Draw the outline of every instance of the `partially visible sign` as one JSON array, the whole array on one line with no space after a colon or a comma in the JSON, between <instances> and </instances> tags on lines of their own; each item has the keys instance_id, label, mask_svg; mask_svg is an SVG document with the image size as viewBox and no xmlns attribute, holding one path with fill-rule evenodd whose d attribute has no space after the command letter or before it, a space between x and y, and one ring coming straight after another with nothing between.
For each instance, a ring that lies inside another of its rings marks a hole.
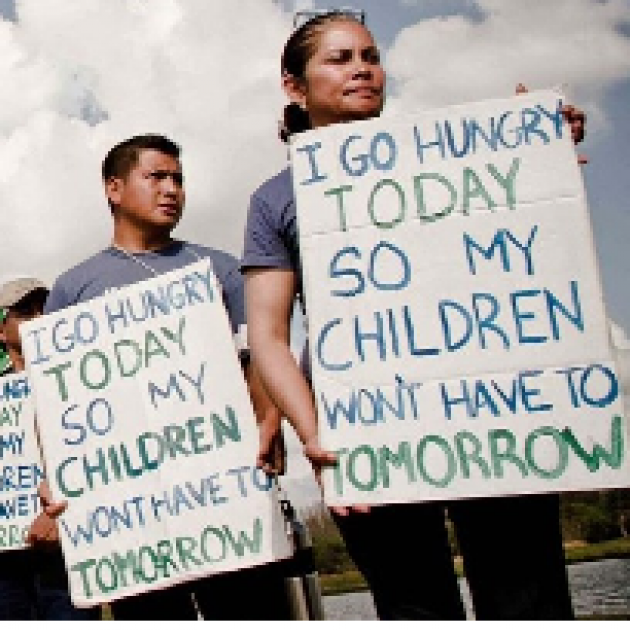
<instances>
[{"instance_id":1,"label":"partially visible sign","mask_svg":"<svg viewBox=\"0 0 630 630\"><path fill-rule=\"evenodd\" d=\"M34 406L28 379L25 373L17 373L0 378L0 551L20 549L26 546L24 542L28 529L40 510L40 506L37 489L44 476L36 434Z\"/></svg>"}]
</instances>

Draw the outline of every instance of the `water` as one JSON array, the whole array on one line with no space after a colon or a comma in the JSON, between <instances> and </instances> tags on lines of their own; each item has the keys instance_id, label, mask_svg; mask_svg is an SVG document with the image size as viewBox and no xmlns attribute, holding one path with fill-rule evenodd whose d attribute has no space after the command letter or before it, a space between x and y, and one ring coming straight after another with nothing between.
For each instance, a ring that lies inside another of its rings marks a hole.
<instances>
[{"instance_id":1,"label":"water","mask_svg":"<svg viewBox=\"0 0 630 630\"><path fill-rule=\"evenodd\" d=\"M577 616L604 615L619 615L630 616L630 559L608 559L606 560L569 565L568 571L574 609ZM330 596L324 597L325 617L332 620L375 620L376 616L371 597L368 591L343 595ZM465 581L461 579L460 586L468 617L472 618L472 605Z\"/></svg>"},{"instance_id":2,"label":"water","mask_svg":"<svg viewBox=\"0 0 630 630\"><path fill-rule=\"evenodd\" d=\"M575 613L579 616L596 614L601 615L613 614L618 615L630 615L630 559L609 559L595 562L570 565L568 569Z\"/></svg>"}]
</instances>

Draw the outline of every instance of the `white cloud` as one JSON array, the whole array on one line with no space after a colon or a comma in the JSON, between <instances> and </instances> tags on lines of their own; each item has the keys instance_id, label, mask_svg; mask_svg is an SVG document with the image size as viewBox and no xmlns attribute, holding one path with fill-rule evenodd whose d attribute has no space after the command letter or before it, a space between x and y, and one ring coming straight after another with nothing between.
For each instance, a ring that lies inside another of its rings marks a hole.
<instances>
[{"instance_id":1,"label":"white cloud","mask_svg":"<svg viewBox=\"0 0 630 630\"><path fill-rule=\"evenodd\" d=\"M3 237L0 268L21 268L50 280L74 263L105 245L111 236L110 216L100 184L100 162L111 145L131 135L150 131L165 133L184 146L183 160L187 178L188 206L178 235L240 253L248 197L256 185L283 166L286 154L275 133L283 102L279 83L279 58L292 18L271 0L239 0L237 11L233 2L207 2L203 0L46 0L21 0L16 24L0 21L0 80L4 88L0 100L0 201L5 219Z\"/></svg>"},{"instance_id":2,"label":"white cloud","mask_svg":"<svg viewBox=\"0 0 630 630\"><path fill-rule=\"evenodd\" d=\"M254 187L284 164L286 151L276 138L276 126L284 100L279 85L279 57L292 23L289 8L311 8L311 0L278 3L271 0L226 1L182 0L20 0L17 24L0 20L0 199L5 217L4 242L12 244L0 251L0 268L23 266L50 279L107 242L111 223L99 180L100 161L109 147L126 136L147 131L165 132L183 145L189 205L178 235L240 253L248 197ZM592 116L605 88L630 73L630 43L616 28L628 15L628 1L544 0L481 0L478 4L488 17L479 23L460 16L422 21L401 31L385 60L397 88L389 108L432 107L453 102L509 94L518 80L535 88L567 83ZM589 133L596 127L591 117Z\"/></svg>"},{"instance_id":3,"label":"white cloud","mask_svg":"<svg viewBox=\"0 0 630 630\"><path fill-rule=\"evenodd\" d=\"M0 76L3 87L0 97L0 133L6 133L24 124L36 112L46 107L57 98L60 88L58 75L47 59L32 53L21 39L21 30L12 23L0 20Z\"/></svg>"},{"instance_id":4,"label":"white cloud","mask_svg":"<svg viewBox=\"0 0 630 630\"><path fill-rule=\"evenodd\" d=\"M510 95L519 81L533 89L551 88L563 85L568 96L590 112L589 134L594 131L597 119L601 122L601 99L606 89L616 82L630 76L630 39L620 33L619 26L628 22L630 5L627 0L600 2L593 0L479 0L477 4L486 17L481 21L471 20L461 15L422 21L401 31L387 55L386 62L390 77L396 81L398 92L391 105L393 110L400 108L429 108L461 102Z\"/></svg>"}]
</instances>

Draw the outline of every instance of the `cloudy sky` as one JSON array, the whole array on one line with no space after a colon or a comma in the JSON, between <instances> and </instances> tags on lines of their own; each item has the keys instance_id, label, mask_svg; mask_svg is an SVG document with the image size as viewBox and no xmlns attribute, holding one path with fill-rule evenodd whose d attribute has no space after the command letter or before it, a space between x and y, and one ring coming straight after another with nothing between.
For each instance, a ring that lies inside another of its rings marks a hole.
<instances>
[{"instance_id":1,"label":"cloudy sky","mask_svg":"<svg viewBox=\"0 0 630 630\"><path fill-rule=\"evenodd\" d=\"M354 0L35 0L0 0L0 204L2 220L1 273L30 272L51 281L62 271L108 243L111 236L110 218L99 177L101 159L113 143L134 134L152 131L166 133L183 145L188 197L187 211L177 236L240 253L249 193L286 163L286 151L276 136L277 122L284 102L279 83L279 58L296 10L352 5L366 11L368 23L382 50L389 83L387 109L425 108L511 94L518 81L533 89L562 86L570 98L588 113L588 136L580 150L591 159L584 172L609 315L626 331L630 331L630 302L626 279L630 277L630 214L627 208L630 197L630 0Z\"/></svg>"}]
</instances>

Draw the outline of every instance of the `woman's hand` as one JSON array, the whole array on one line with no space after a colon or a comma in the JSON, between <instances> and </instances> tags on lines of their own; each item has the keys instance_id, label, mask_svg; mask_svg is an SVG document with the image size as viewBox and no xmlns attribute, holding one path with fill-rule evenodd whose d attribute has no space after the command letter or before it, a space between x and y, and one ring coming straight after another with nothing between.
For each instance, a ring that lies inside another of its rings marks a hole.
<instances>
[{"instance_id":1,"label":"woman's hand","mask_svg":"<svg viewBox=\"0 0 630 630\"><path fill-rule=\"evenodd\" d=\"M304 445L304 454L310 462L313 467L315 476L320 488L322 487L321 472L322 468L326 466L333 466L337 464L337 458L335 454L322 448L320 444L317 435L309 440ZM367 513L370 511L370 506L365 504L358 504L349 506L328 506L330 510L340 516L346 516L352 512Z\"/></svg>"},{"instance_id":2,"label":"woman's hand","mask_svg":"<svg viewBox=\"0 0 630 630\"><path fill-rule=\"evenodd\" d=\"M563 105L562 112L565 120L570 128L572 140L576 145L584 140L586 132L586 115L584 111L572 105ZM516 88L516 94L528 93L528 88L520 82ZM584 155L578 153L578 164L582 165L588 163L588 158Z\"/></svg>"}]
</instances>

